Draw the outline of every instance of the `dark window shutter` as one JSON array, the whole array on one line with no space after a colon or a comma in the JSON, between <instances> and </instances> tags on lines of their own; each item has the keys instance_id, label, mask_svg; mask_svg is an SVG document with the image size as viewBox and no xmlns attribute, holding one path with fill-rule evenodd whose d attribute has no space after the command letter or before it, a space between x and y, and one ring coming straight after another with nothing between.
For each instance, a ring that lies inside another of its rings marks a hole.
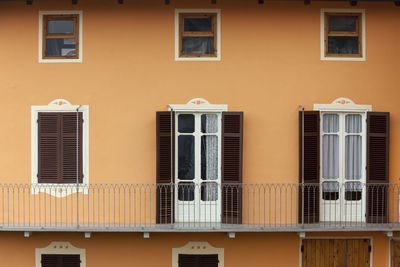
<instances>
[{"instance_id":1,"label":"dark window shutter","mask_svg":"<svg viewBox=\"0 0 400 267\"><path fill-rule=\"evenodd\" d=\"M38 115L38 183L75 183L77 174L77 146L79 151L78 156L79 170L78 175L80 184L83 179L82 142L82 113L80 112L78 116L78 138L79 142L77 144L77 131L76 133L77 117L76 112L40 112Z\"/></svg>"},{"instance_id":2,"label":"dark window shutter","mask_svg":"<svg viewBox=\"0 0 400 267\"><path fill-rule=\"evenodd\" d=\"M367 223L384 223L388 222L388 193L389 171L389 136L390 114L387 112L368 112L367 115Z\"/></svg>"},{"instance_id":3,"label":"dark window shutter","mask_svg":"<svg viewBox=\"0 0 400 267\"><path fill-rule=\"evenodd\" d=\"M243 137L243 112L223 112L222 115L222 177L222 222L230 224L242 224L242 171Z\"/></svg>"},{"instance_id":4,"label":"dark window shutter","mask_svg":"<svg viewBox=\"0 0 400 267\"><path fill-rule=\"evenodd\" d=\"M61 141L61 172L60 183L76 183L76 178L78 173L79 183L82 183L83 174L82 147L82 112L78 113L78 122L76 112L68 112L64 113L60 113L61 121L60 125L61 127L60 131ZM78 133L77 130L77 125L78 127ZM78 141L77 138L77 133L78 135Z\"/></svg>"},{"instance_id":5,"label":"dark window shutter","mask_svg":"<svg viewBox=\"0 0 400 267\"><path fill-rule=\"evenodd\" d=\"M173 222L172 209L173 194L172 192L174 188L172 185L173 181L174 145L174 113L167 111L156 112L156 144L157 148L156 157L156 177L157 189L156 222L160 224Z\"/></svg>"},{"instance_id":6,"label":"dark window shutter","mask_svg":"<svg viewBox=\"0 0 400 267\"><path fill-rule=\"evenodd\" d=\"M60 121L60 117L58 113L46 112L38 113L38 183L57 183L59 178L60 172L60 140L59 135Z\"/></svg>"},{"instance_id":7,"label":"dark window shutter","mask_svg":"<svg viewBox=\"0 0 400 267\"><path fill-rule=\"evenodd\" d=\"M218 267L219 260L218 259L218 254L203 254L205 255L197 254L179 254L178 258L179 262L178 266L181 267Z\"/></svg>"},{"instance_id":8,"label":"dark window shutter","mask_svg":"<svg viewBox=\"0 0 400 267\"><path fill-rule=\"evenodd\" d=\"M320 162L320 111L299 111L299 182L301 185L304 177L304 185L299 186L299 223L315 223L319 222L319 216L320 178L319 170Z\"/></svg>"},{"instance_id":9,"label":"dark window shutter","mask_svg":"<svg viewBox=\"0 0 400 267\"><path fill-rule=\"evenodd\" d=\"M42 254L41 257L41 261L42 267L80 267L81 260L80 259L80 255L70 254Z\"/></svg>"}]
</instances>

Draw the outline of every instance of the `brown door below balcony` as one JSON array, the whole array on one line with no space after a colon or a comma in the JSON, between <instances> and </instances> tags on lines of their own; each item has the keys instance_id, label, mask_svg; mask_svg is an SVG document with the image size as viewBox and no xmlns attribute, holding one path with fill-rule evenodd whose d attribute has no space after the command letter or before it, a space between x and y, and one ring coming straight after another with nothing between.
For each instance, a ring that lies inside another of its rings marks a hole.
<instances>
[{"instance_id":1,"label":"brown door below balcony","mask_svg":"<svg viewBox=\"0 0 400 267\"><path fill-rule=\"evenodd\" d=\"M370 267L370 239L304 239L302 242L302 267Z\"/></svg>"},{"instance_id":2,"label":"brown door below balcony","mask_svg":"<svg viewBox=\"0 0 400 267\"><path fill-rule=\"evenodd\" d=\"M400 240L393 240L392 238L391 243L391 266L394 267L399 267L400 265Z\"/></svg>"}]
</instances>

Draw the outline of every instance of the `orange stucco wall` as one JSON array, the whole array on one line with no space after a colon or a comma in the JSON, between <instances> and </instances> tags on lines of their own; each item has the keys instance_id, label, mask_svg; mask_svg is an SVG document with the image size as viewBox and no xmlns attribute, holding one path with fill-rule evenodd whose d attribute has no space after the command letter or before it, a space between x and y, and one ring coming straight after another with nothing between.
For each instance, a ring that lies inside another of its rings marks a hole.
<instances>
[{"instance_id":1,"label":"orange stucco wall","mask_svg":"<svg viewBox=\"0 0 400 267\"><path fill-rule=\"evenodd\" d=\"M0 233L0 258L2 262L7 262L7 266L34 266L35 254L35 248L47 247L51 241L69 241L73 246L86 249L87 266L105 267L116 266L137 266L156 267L171 266L172 260L172 248L178 248L184 246L190 241L207 241L211 245L218 248L224 248L224 259L226 267L244 267L251 266L258 267L273 266L292 267L299 266L300 240L299 236L294 233L237 233L235 239L230 239L225 233L152 233L149 239L143 239L142 234L136 233L93 233L91 239L85 239L82 233L34 233L30 238L24 238L22 233ZM340 236L372 238L373 247L372 266L380 267L388 266L388 260L389 242L387 236L381 233L360 233L344 234L339 233L317 234L309 235L314 237L318 236L331 237Z\"/></svg>"},{"instance_id":2,"label":"orange stucco wall","mask_svg":"<svg viewBox=\"0 0 400 267\"><path fill-rule=\"evenodd\" d=\"M90 182L155 182L155 110L166 110L168 104L182 104L195 97L202 97L213 103L229 104L229 110L244 111L244 182L296 182L298 174L298 130L297 113L299 104L311 109L315 103L331 103L336 97L347 97L359 104L371 104L374 111L391 111L390 175L393 182L398 181L400 167L395 163L400 153L398 148L400 113L398 102L400 93L398 89L400 56L397 52L400 42L400 9L391 4L359 3L358 8L366 9L366 62L329 62L320 60L320 7L349 7L348 3L314 3L306 7L302 2L275 2L259 5L254 1L231 1L213 5L208 0L196 1L175 0L169 5L152 1L126 1L122 6L108 0L82 1L73 6L69 1L52 1L41 0L28 7L22 2L0 4L0 15L1 35L7 37L0 43L1 103L3 111L0 116L4 129L0 135L0 162L1 176L4 181L29 182L30 172L30 105L47 105L52 99L63 98L74 104L88 104L90 108ZM221 8L222 61L218 62L174 62L174 8ZM38 10L72 10L83 10L83 64L38 64Z\"/></svg>"},{"instance_id":3,"label":"orange stucco wall","mask_svg":"<svg viewBox=\"0 0 400 267\"><path fill-rule=\"evenodd\" d=\"M400 64L400 10L391 3L359 3L357 7L366 10L366 62L329 62L320 60L320 9L324 7L349 8L348 3L329 3L319 2L306 6L302 2L276 1L258 5L256 1L230 0L211 5L209 0L172 0L170 5L164 5L163 1L125 0L123 5L118 5L116 0L79 0L78 5L72 5L70 0L37 0L30 7L21 2L0 2L0 98L2 131L0 131L0 182L30 182L31 122L30 105L45 105L56 98L64 98L72 103L90 105L90 183L155 183L155 110L166 110L168 104L183 104L194 97L201 97L217 104L228 104L231 111L244 111L244 182L298 182L298 110L300 104L311 110L314 104L328 104L338 97L348 97L358 104L371 104L374 111L387 111L391 113L390 165L390 182L400 182L400 166L396 163L400 157L400 108L399 104ZM236 239L228 239L226 234L205 233L180 234L154 233L145 241L139 233L95 233L91 239L84 239L83 234L69 233L34 233L31 238L23 238L22 233L0 233L0 266L33 266L34 248L47 246L51 241L70 241L75 247L86 248L88 266L170 266L172 248L183 246L189 241L208 241L212 246L225 248L225 266L299 266L299 237L293 233L238 233ZM174 8L221 8L221 62L178 62L174 60ZM83 63L38 64L38 11L43 10L74 10L83 10ZM388 266L388 238L381 233L352 233L358 236L372 236L374 247L373 266ZM324 236L347 235L340 233L320 233Z\"/></svg>"}]
</instances>

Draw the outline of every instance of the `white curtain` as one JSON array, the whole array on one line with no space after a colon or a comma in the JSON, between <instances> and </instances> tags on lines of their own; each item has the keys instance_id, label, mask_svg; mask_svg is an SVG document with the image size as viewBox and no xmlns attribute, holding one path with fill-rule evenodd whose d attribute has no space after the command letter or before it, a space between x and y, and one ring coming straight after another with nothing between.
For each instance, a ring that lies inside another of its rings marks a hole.
<instances>
[{"instance_id":1,"label":"white curtain","mask_svg":"<svg viewBox=\"0 0 400 267\"><path fill-rule=\"evenodd\" d=\"M345 142L345 178L351 180L357 180L361 179L362 155L362 139L361 135L348 135L347 134ZM346 115L346 132L351 134L355 134L359 133L361 134L361 128L362 126L361 115L353 114L355 115Z\"/></svg>"},{"instance_id":2,"label":"white curtain","mask_svg":"<svg viewBox=\"0 0 400 267\"><path fill-rule=\"evenodd\" d=\"M339 136L336 134L339 130L339 116L336 114L325 114L323 117L323 131L324 133L322 143L323 141L322 154L323 152L322 159L322 166L323 170L322 172L323 178L328 179L337 179L339 176Z\"/></svg>"},{"instance_id":3,"label":"white curtain","mask_svg":"<svg viewBox=\"0 0 400 267\"><path fill-rule=\"evenodd\" d=\"M218 176L218 136L214 135L203 136L205 139L205 152L206 166L205 177L202 177L206 180L217 180ZM206 117L205 130L206 133L218 133L218 118L216 114L205 114ZM206 183L204 188L205 192L205 200L212 201L217 200L218 196L218 189L216 183Z\"/></svg>"}]
</instances>

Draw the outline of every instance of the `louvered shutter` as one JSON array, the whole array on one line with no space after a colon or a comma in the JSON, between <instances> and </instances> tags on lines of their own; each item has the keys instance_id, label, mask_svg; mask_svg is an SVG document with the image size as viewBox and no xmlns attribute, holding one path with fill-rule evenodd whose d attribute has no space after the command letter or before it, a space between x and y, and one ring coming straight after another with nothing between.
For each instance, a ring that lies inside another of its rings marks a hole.
<instances>
[{"instance_id":1,"label":"louvered shutter","mask_svg":"<svg viewBox=\"0 0 400 267\"><path fill-rule=\"evenodd\" d=\"M58 113L46 112L38 113L38 183L57 183L59 179L60 173L60 140L59 136L60 122L60 117Z\"/></svg>"},{"instance_id":2,"label":"louvered shutter","mask_svg":"<svg viewBox=\"0 0 400 267\"><path fill-rule=\"evenodd\" d=\"M156 113L156 144L157 148L156 157L156 181L157 185L156 208L156 222L160 224L171 223L173 222L172 210L173 192L174 186L171 187L173 181L172 176L173 178L174 150L174 113L167 111L161 111Z\"/></svg>"},{"instance_id":3,"label":"louvered shutter","mask_svg":"<svg viewBox=\"0 0 400 267\"><path fill-rule=\"evenodd\" d=\"M79 182L82 183L83 177L82 144L82 125L83 123L81 111L78 116L78 123L76 112L40 112L38 115L38 183L75 183L77 175L77 167L78 171ZM78 141L77 138L77 122L78 124ZM79 152L77 153L77 148Z\"/></svg>"},{"instance_id":4,"label":"louvered shutter","mask_svg":"<svg viewBox=\"0 0 400 267\"><path fill-rule=\"evenodd\" d=\"M179 260L178 266L181 267L218 267L219 262L218 258L218 254L203 254L205 255L197 254L179 254L178 260Z\"/></svg>"},{"instance_id":5,"label":"louvered shutter","mask_svg":"<svg viewBox=\"0 0 400 267\"><path fill-rule=\"evenodd\" d=\"M80 255L70 254L42 254L41 257L41 261L42 267L80 267L81 260L80 259Z\"/></svg>"},{"instance_id":6,"label":"louvered shutter","mask_svg":"<svg viewBox=\"0 0 400 267\"><path fill-rule=\"evenodd\" d=\"M218 254L212 254L208 255L198 255L199 257L199 267L218 267L219 260L218 259Z\"/></svg>"},{"instance_id":7,"label":"louvered shutter","mask_svg":"<svg viewBox=\"0 0 400 267\"><path fill-rule=\"evenodd\" d=\"M68 112L64 113L60 113L61 121L60 125L61 127L60 131L61 147L61 172L60 183L76 183L77 174L79 179L79 183L82 183L83 178L82 145L82 114L80 111L77 121L77 116L76 112ZM78 131L76 130L78 125Z\"/></svg>"},{"instance_id":8,"label":"louvered shutter","mask_svg":"<svg viewBox=\"0 0 400 267\"><path fill-rule=\"evenodd\" d=\"M242 163L243 131L243 112L223 112L222 117L222 175L221 179L222 183L222 222L229 224L242 224Z\"/></svg>"},{"instance_id":9,"label":"louvered shutter","mask_svg":"<svg viewBox=\"0 0 400 267\"><path fill-rule=\"evenodd\" d=\"M388 223L388 193L389 171L389 136L390 114L387 112L368 112L367 115L367 223Z\"/></svg>"},{"instance_id":10,"label":"louvered shutter","mask_svg":"<svg viewBox=\"0 0 400 267\"><path fill-rule=\"evenodd\" d=\"M304 176L304 186L300 185L299 190L299 223L315 223L319 222L319 215L320 181L319 177L320 159L320 111L300 111L299 114L299 182L301 185Z\"/></svg>"}]
</instances>

